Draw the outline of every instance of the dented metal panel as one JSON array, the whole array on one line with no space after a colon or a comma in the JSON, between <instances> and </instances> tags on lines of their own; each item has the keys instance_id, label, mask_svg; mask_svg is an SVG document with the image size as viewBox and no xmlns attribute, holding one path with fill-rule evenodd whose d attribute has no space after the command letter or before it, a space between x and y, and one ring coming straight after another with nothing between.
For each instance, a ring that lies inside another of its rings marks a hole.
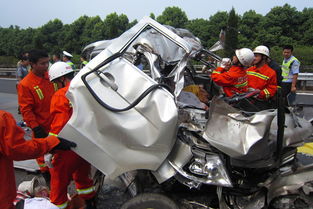
<instances>
[{"instance_id":1,"label":"dented metal panel","mask_svg":"<svg viewBox=\"0 0 313 209\"><path fill-rule=\"evenodd\" d=\"M243 116L241 112L227 104L221 99L217 99L212 102L210 109L210 117L207 123L203 137L212 145L224 153L234 158L238 158L247 155L254 146L260 141L264 139L263 146L266 150L267 146L267 139L265 139L266 134L275 115L275 114L272 110L259 112L252 116L248 117ZM249 155L250 159L260 157L261 150L254 152ZM260 144L258 144L258 148L260 148Z\"/></svg>"},{"instance_id":2,"label":"dented metal panel","mask_svg":"<svg viewBox=\"0 0 313 209\"><path fill-rule=\"evenodd\" d=\"M300 167L295 170L296 171L291 171L276 178L264 185L268 190L268 200L269 202L276 197L283 196L281 195L295 194L299 194L300 190L300 188L304 186L307 182L312 182L313 180L313 165L309 165L307 166Z\"/></svg>"},{"instance_id":3,"label":"dented metal panel","mask_svg":"<svg viewBox=\"0 0 313 209\"><path fill-rule=\"evenodd\" d=\"M277 110L266 110L259 112L257 112L251 116L245 116L238 110L225 103L222 99L217 99L211 102L210 116L205 129L204 138L212 145L231 157L236 158L247 159L251 161L261 159L265 156L270 155L276 150L277 132ZM312 134L313 130L311 123L301 118L296 117L293 113L285 114L285 125L286 123L283 147L294 147L301 146L305 140Z\"/></svg>"},{"instance_id":4,"label":"dented metal panel","mask_svg":"<svg viewBox=\"0 0 313 209\"><path fill-rule=\"evenodd\" d=\"M78 144L77 153L93 164L100 170L107 175L115 177L127 171L140 168L143 169L156 170L168 155L175 141L175 137L177 121L177 109L172 95L167 91L163 89L156 90L144 99L134 108L128 111L117 113L108 110L99 105L91 95L82 82L77 79L71 84L67 97L68 96L72 103L74 112L70 120L60 134L66 138L74 139ZM133 65L123 58L119 58L104 69L105 73L111 75L118 88L116 91L107 86L100 81L99 77L93 74L88 77L88 82L102 101L113 107L120 108L127 106L137 98L143 91L151 86L155 82Z\"/></svg>"}]
</instances>

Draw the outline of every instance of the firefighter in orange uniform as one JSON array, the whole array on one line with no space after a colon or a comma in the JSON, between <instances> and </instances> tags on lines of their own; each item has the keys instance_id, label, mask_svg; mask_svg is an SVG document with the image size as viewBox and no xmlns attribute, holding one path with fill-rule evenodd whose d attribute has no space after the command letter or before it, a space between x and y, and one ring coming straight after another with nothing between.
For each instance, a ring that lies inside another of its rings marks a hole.
<instances>
[{"instance_id":1,"label":"firefighter in orange uniform","mask_svg":"<svg viewBox=\"0 0 313 209\"><path fill-rule=\"evenodd\" d=\"M246 71L245 67L251 65L253 61L254 57L253 51L247 48L243 48L235 51L235 54L232 59L232 65L228 71L224 70L226 69L222 67L220 67L216 69L212 72L211 79L218 85L223 87L224 92L228 98L232 96L236 93L243 93L247 91L247 87L248 87Z\"/></svg>"},{"instance_id":2,"label":"firefighter in orange uniform","mask_svg":"<svg viewBox=\"0 0 313 209\"><path fill-rule=\"evenodd\" d=\"M269 56L269 49L265 46L259 46L254 49L255 59L253 63L255 65L247 69L248 81L248 86L249 90L256 90L256 89L260 90L260 94L257 97L255 102L256 106L258 106L260 110L263 109L267 109L271 108L271 105L269 101L276 93L277 89L277 81L276 72L271 68L267 65L267 60Z\"/></svg>"},{"instance_id":3,"label":"firefighter in orange uniform","mask_svg":"<svg viewBox=\"0 0 313 209\"><path fill-rule=\"evenodd\" d=\"M94 200L95 193L95 189L93 185L93 181L89 178L91 168L90 164L74 152L72 151L58 151L53 155L52 168L50 168L51 178L51 191L50 196L51 202L58 206L60 209L68 208L67 187L72 179L75 181L77 192L86 202L87 209L96 208ZM67 99L66 94L74 74L73 69L67 64L63 62L57 62L50 67L49 74L50 80L58 85L59 90L54 94L52 98L50 110L53 120L51 125L50 134L56 136L60 132L72 115L72 107L69 100Z\"/></svg>"},{"instance_id":4,"label":"firefighter in orange uniform","mask_svg":"<svg viewBox=\"0 0 313 209\"><path fill-rule=\"evenodd\" d=\"M29 52L29 59L31 67L30 73L19 83L18 88L18 101L23 119L29 127L33 130L33 134L34 138L43 138L47 136L49 132L52 119L50 116L50 108L51 98L55 91L57 90L55 86L49 81L47 72L49 64L49 58L48 54L44 51L38 50L33 50ZM44 177L48 185L50 180L49 169L45 165L43 156L37 159L37 162Z\"/></svg>"},{"instance_id":5,"label":"firefighter in orange uniform","mask_svg":"<svg viewBox=\"0 0 313 209\"><path fill-rule=\"evenodd\" d=\"M52 136L42 139L34 139L25 141L24 137L25 133L21 128L16 125L16 122L11 114L4 111L0 110L0 170L1 174L0 183L0 209L14 209L13 202L16 196L16 187L14 170L13 165L13 160L25 160L35 158L42 155L47 152L53 149L67 150L71 147L77 146L73 143L66 140Z\"/></svg>"}]
</instances>

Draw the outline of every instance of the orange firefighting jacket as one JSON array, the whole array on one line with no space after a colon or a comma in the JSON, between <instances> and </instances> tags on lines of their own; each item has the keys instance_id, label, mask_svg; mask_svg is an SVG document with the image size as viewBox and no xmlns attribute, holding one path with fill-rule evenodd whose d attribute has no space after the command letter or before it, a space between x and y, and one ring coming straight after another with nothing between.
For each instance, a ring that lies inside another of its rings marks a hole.
<instances>
[{"instance_id":1,"label":"orange firefighting jacket","mask_svg":"<svg viewBox=\"0 0 313 209\"><path fill-rule=\"evenodd\" d=\"M43 78L36 76L31 70L30 73L19 83L18 88L18 101L23 118L27 125L32 129L40 125L44 128L48 134L50 127L52 119L50 116L50 107L51 99L54 93L58 89L48 80L48 74Z\"/></svg>"},{"instance_id":2,"label":"orange firefighting jacket","mask_svg":"<svg viewBox=\"0 0 313 209\"><path fill-rule=\"evenodd\" d=\"M72 107L69 100L68 99L65 95L69 87L70 83L65 87L60 89L56 92L55 93L52 98L50 108L51 116L53 119L51 126L49 135L53 135L57 136L57 135L68 121L70 118L72 114Z\"/></svg>"},{"instance_id":3,"label":"orange firefighting jacket","mask_svg":"<svg viewBox=\"0 0 313 209\"><path fill-rule=\"evenodd\" d=\"M13 209L13 202L16 196L16 187L14 171L13 164L13 160L23 160L35 158L40 156L44 154L49 151L59 143L58 137L51 136L47 138L42 138L25 141L24 136L25 132L21 128L16 125L16 122L11 114L4 111L0 110L0 174L0 209Z\"/></svg>"},{"instance_id":4,"label":"orange firefighting jacket","mask_svg":"<svg viewBox=\"0 0 313 209\"><path fill-rule=\"evenodd\" d=\"M53 168L50 169L51 175L51 190L50 197L51 201L60 208L68 208L67 206L68 202L67 197L67 187L69 183L71 178L73 178L79 195L85 199L90 199L95 195L95 191L93 185L93 181L89 178L90 164L88 163L72 151L63 151L59 150L54 153L53 162ZM66 87L59 89L53 96L51 102L50 111L53 118L49 135L53 135L57 136L62 129L68 121L72 114L72 107L70 102L66 96L70 83Z\"/></svg>"},{"instance_id":5,"label":"orange firefighting jacket","mask_svg":"<svg viewBox=\"0 0 313 209\"><path fill-rule=\"evenodd\" d=\"M236 66L232 66L228 71L224 71L224 68L219 67L214 70L211 75L211 78L217 85L222 86L226 96L230 97L234 95L234 93L243 93L247 91L247 87L248 85L246 72L243 67Z\"/></svg>"},{"instance_id":6,"label":"orange firefighting jacket","mask_svg":"<svg viewBox=\"0 0 313 209\"><path fill-rule=\"evenodd\" d=\"M275 95L277 90L277 81L276 72L272 69L266 64L259 68L258 69L255 65L247 69L248 81L248 87L255 88L253 89L258 89L261 91L258 97L258 98L263 100L267 100Z\"/></svg>"}]
</instances>

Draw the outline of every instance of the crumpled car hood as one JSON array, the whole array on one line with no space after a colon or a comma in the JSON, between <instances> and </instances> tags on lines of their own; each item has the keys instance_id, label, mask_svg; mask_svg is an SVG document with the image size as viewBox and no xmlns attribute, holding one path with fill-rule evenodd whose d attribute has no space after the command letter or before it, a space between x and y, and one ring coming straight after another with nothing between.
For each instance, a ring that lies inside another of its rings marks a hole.
<instances>
[{"instance_id":1,"label":"crumpled car hood","mask_svg":"<svg viewBox=\"0 0 313 209\"><path fill-rule=\"evenodd\" d=\"M206 125L203 136L209 143L224 153L233 158L244 159L251 161L261 159L268 154L272 154L276 150L277 130L277 110L266 110L258 112L249 117L245 116L238 110L230 106L221 99L215 99L212 102L210 108L210 117ZM313 132L313 127L309 121L296 117L292 117L292 114L285 114L286 119L285 123L286 125L285 130L283 147L296 147L301 145Z\"/></svg>"}]
</instances>

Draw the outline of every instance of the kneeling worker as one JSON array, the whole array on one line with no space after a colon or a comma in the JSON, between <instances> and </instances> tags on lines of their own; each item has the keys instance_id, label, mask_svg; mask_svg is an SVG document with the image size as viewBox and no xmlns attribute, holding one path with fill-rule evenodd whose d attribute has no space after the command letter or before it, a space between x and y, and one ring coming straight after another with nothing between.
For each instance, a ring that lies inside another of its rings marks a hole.
<instances>
[{"instance_id":1,"label":"kneeling worker","mask_svg":"<svg viewBox=\"0 0 313 209\"><path fill-rule=\"evenodd\" d=\"M31 140L26 141L24 138L25 132L21 128L16 125L16 122L11 114L7 112L0 110L0 170L1 174L0 183L0 209L14 209L13 202L16 196L16 187L14 171L13 164L13 160L22 160L33 159L38 157L52 150L68 150L72 147L76 147L76 144L61 138L58 138L54 136L50 136L46 138L35 138Z\"/></svg>"},{"instance_id":2,"label":"kneeling worker","mask_svg":"<svg viewBox=\"0 0 313 209\"><path fill-rule=\"evenodd\" d=\"M74 152L72 151L59 151L54 154L52 162L52 168L50 168L51 178L51 189L50 198L52 203L63 209L68 208L67 188L72 178L75 181L77 192L86 202L86 209L95 209L96 207L94 199L95 193L95 189L93 185L93 181L89 178L91 168L90 164ZM71 81L74 76L74 71L69 65L63 62L57 62L50 67L49 76L50 81L56 83L59 89L53 96L51 101L50 112L53 119L49 135L57 136L68 121L72 114L72 107L70 102L65 95L69 87Z\"/></svg>"}]
</instances>

